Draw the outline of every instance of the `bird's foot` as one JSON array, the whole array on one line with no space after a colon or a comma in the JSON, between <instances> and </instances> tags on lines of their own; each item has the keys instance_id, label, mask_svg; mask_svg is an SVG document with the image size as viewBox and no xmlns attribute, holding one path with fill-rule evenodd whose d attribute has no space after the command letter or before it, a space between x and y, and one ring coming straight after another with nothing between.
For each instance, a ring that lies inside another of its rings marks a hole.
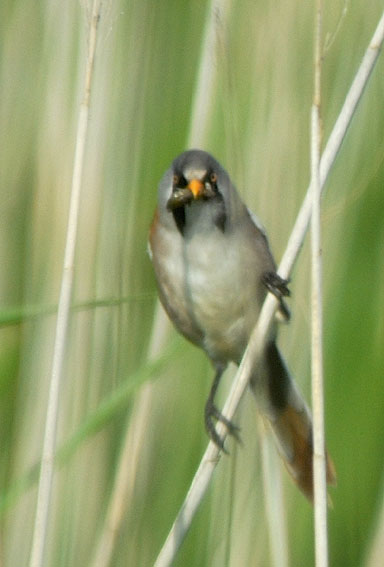
<instances>
[{"instance_id":1,"label":"bird's foot","mask_svg":"<svg viewBox=\"0 0 384 567\"><path fill-rule=\"evenodd\" d=\"M242 442L239 433L240 429L223 415L213 403L211 399L208 399L205 408L205 426L208 434L210 438L216 445L220 449L225 453L228 454L228 452L224 445L224 439L217 433L214 421L221 422L227 428L228 434L232 435L237 441Z\"/></svg>"},{"instance_id":2,"label":"bird's foot","mask_svg":"<svg viewBox=\"0 0 384 567\"><path fill-rule=\"evenodd\" d=\"M273 272L265 272L262 277L263 282L266 287L277 299L281 299L283 297L290 296L290 291L288 287L289 280L284 279L280 277L277 273Z\"/></svg>"},{"instance_id":3,"label":"bird's foot","mask_svg":"<svg viewBox=\"0 0 384 567\"><path fill-rule=\"evenodd\" d=\"M282 321L289 321L290 317L290 312L288 307L284 301L283 297L290 296L290 291L288 287L289 280L284 279L280 277L277 273L273 272L265 272L262 277L263 283L268 290L270 292L278 299L279 303L279 311Z\"/></svg>"}]
</instances>

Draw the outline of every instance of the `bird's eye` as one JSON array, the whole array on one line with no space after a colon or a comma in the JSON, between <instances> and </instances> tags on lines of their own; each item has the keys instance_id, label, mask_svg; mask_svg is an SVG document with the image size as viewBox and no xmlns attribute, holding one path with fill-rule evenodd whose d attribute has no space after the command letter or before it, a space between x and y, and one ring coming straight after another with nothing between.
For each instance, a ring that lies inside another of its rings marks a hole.
<instances>
[{"instance_id":1,"label":"bird's eye","mask_svg":"<svg viewBox=\"0 0 384 567\"><path fill-rule=\"evenodd\" d=\"M217 182L217 174L214 172L211 173L209 178L211 183L214 184Z\"/></svg>"},{"instance_id":2,"label":"bird's eye","mask_svg":"<svg viewBox=\"0 0 384 567\"><path fill-rule=\"evenodd\" d=\"M175 174L173 176L173 186L179 188L183 188L187 186L187 182L184 176L183 175Z\"/></svg>"}]
</instances>

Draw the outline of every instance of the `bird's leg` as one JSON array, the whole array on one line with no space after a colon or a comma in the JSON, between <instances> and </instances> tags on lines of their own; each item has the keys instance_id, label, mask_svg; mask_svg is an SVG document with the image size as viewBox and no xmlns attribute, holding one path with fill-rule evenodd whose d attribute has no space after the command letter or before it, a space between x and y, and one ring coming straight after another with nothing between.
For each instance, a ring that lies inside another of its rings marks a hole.
<instances>
[{"instance_id":1,"label":"bird's leg","mask_svg":"<svg viewBox=\"0 0 384 567\"><path fill-rule=\"evenodd\" d=\"M228 453L224 446L224 441L218 434L216 430L215 425L213 422L214 419L221 422L226 426L228 433L232 435L240 442L240 438L238 432L239 428L226 418L215 405L214 402L215 395L219 385L221 377L225 368L221 366L216 367L216 372L205 407L205 426L208 434L211 439L223 452Z\"/></svg>"}]
</instances>

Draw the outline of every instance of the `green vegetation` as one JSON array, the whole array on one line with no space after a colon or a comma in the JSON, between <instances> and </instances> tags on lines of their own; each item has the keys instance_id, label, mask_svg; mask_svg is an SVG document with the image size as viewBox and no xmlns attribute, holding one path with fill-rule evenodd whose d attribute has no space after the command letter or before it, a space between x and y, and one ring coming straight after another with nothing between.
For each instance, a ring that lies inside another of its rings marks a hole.
<instances>
[{"instance_id":1,"label":"green vegetation","mask_svg":"<svg viewBox=\"0 0 384 567\"><path fill-rule=\"evenodd\" d=\"M57 466L50 517L46 566L93 566L119 469L127 475L117 499L121 519L109 566L151 567L186 493L207 441L203 423L203 408L213 374L205 355L167 329L160 355L149 357L157 298L152 270L146 251L147 234L156 202L158 181L174 156L186 148L208 6L204 0L103 2L97 50L76 257L74 300L59 417ZM1 270L0 285L0 563L6 567L27 565L31 544L58 296L61 276L78 113L81 97L90 7L78 2L3 0L0 7L0 196L1 208L0 239ZM330 490L333 506L329 513L330 564L339 567L377 567L382 563L369 560L383 507L384 457L384 190L384 60L380 57L329 179L323 205L324 298L327 443L338 473L338 488ZM216 57L217 76L213 106L203 148L213 153L227 168L246 201L265 224L278 262L309 182L310 105L313 91L313 3L244 0L232 3L227 22L218 19L219 48ZM253 398L246 396L235 421L241 426L242 446L229 441L230 457L222 457L208 494L181 549L175 566L271 566L266 524L259 437L262 433ZM326 141L382 11L380 0L324 1L324 9L323 122ZM294 375L309 399L310 365L309 247L306 243L292 277L291 324L281 329L280 344ZM282 469L291 565L313 565L313 510ZM219 392L223 399L230 382L230 371Z\"/></svg>"}]
</instances>

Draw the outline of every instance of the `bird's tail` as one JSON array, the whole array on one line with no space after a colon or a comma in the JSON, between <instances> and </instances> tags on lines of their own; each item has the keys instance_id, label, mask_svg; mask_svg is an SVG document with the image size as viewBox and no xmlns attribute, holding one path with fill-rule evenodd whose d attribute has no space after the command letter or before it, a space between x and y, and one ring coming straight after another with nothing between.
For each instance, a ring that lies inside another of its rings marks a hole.
<instances>
[{"instance_id":1,"label":"bird's tail","mask_svg":"<svg viewBox=\"0 0 384 567\"><path fill-rule=\"evenodd\" d=\"M304 400L292 380L275 344L271 343L268 347L266 353L266 372L256 372L252 381L251 385L262 413L270 424L276 440L279 451L289 472L302 492L306 495L308 499L313 500L313 456L312 421L310 413ZM326 475L328 484L335 484L336 480L334 464L326 451Z\"/></svg>"}]
</instances>

